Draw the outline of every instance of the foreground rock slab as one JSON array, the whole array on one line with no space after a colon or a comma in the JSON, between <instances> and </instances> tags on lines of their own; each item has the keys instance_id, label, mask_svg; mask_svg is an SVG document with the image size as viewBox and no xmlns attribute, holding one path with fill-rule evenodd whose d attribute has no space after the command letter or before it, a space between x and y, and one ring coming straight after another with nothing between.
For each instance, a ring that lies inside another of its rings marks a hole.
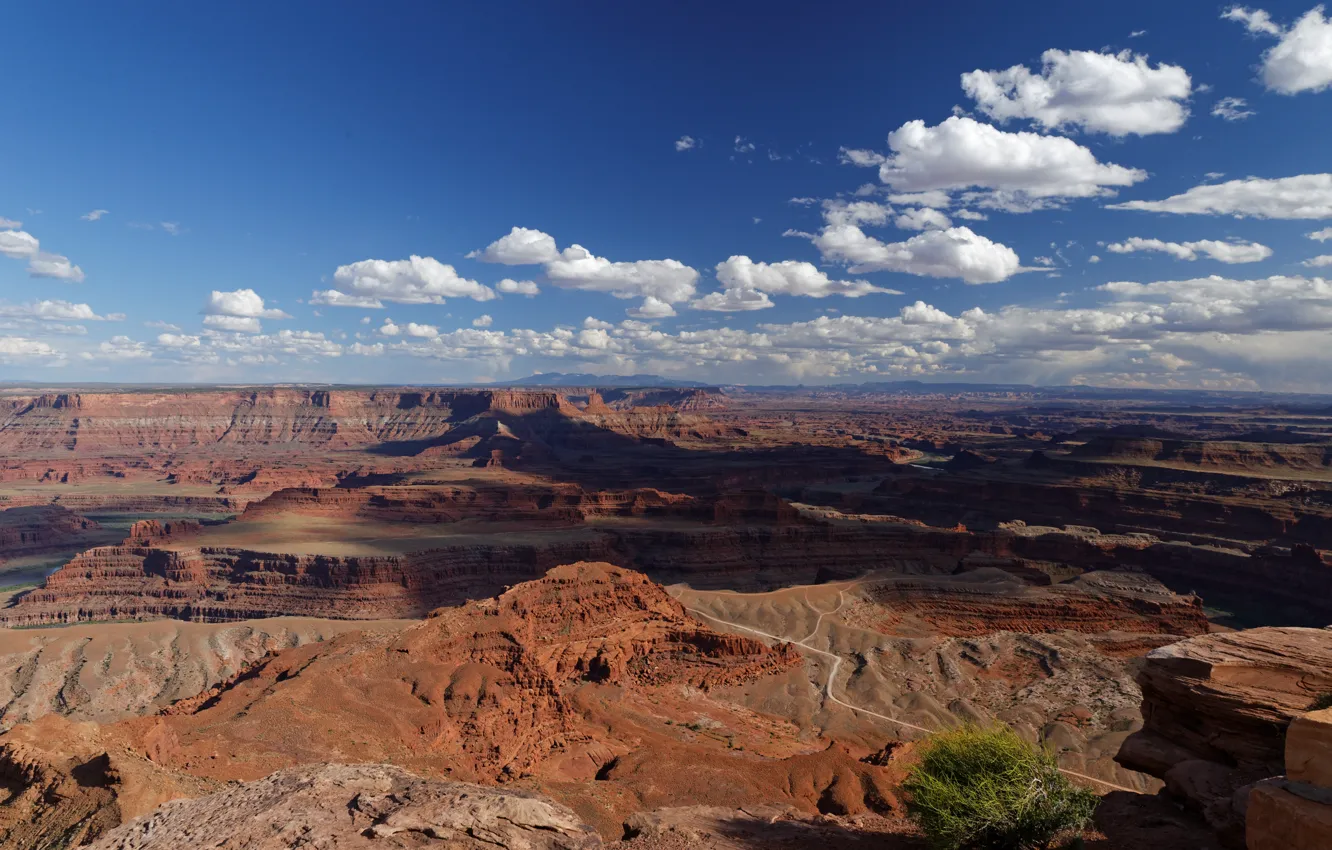
<instances>
[{"instance_id":1,"label":"foreground rock slab","mask_svg":"<svg viewBox=\"0 0 1332 850\"><path fill-rule=\"evenodd\" d=\"M92 850L175 850L187 847L242 848L249 850L286 850L290 848L391 848L446 847L452 850L585 850L602 847L600 838L567 808L533 794L423 779L390 765L315 765L279 771L265 778L198 799L170 801L147 816L118 827L91 845Z\"/></svg>"}]
</instances>

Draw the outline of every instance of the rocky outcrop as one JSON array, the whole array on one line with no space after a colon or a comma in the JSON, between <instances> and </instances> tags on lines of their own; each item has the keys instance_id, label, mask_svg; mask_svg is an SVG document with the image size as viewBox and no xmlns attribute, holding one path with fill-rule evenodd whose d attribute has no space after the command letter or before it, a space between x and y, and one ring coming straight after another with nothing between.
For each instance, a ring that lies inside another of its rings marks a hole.
<instances>
[{"instance_id":1,"label":"rocky outcrop","mask_svg":"<svg viewBox=\"0 0 1332 850\"><path fill-rule=\"evenodd\" d=\"M601 839L568 808L531 793L424 779L390 765L328 765L297 767L202 798L169 802L151 813L108 832L90 846L90 850L172 850L196 846L248 848L252 850L286 850L295 846L353 848L440 848L444 850L591 850L602 846Z\"/></svg>"},{"instance_id":2,"label":"rocky outcrop","mask_svg":"<svg viewBox=\"0 0 1332 850\"><path fill-rule=\"evenodd\" d=\"M576 484L546 486L497 484L489 486L370 486L352 489L318 488L293 488L280 490L247 506L241 520L253 520L285 514L358 518L388 522L440 523L474 520L564 525L580 524L590 518L612 516L662 516L708 518L710 505L694 497L651 489L589 491Z\"/></svg>"},{"instance_id":3,"label":"rocky outcrop","mask_svg":"<svg viewBox=\"0 0 1332 850\"><path fill-rule=\"evenodd\" d=\"M0 731L56 713L74 720L105 723L153 712L230 680L270 653L319 641L353 630L404 629L408 621L356 622L299 618L273 618L254 622L203 624L164 620L148 623L113 623L44 630L0 630Z\"/></svg>"},{"instance_id":4,"label":"rocky outcrop","mask_svg":"<svg viewBox=\"0 0 1332 850\"><path fill-rule=\"evenodd\" d=\"M98 523L58 505L41 505L29 507L16 507L0 510L0 563L6 558L77 546L82 541L95 540L101 527Z\"/></svg>"},{"instance_id":5,"label":"rocky outcrop","mask_svg":"<svg viewBox=\"0 0 1332 850\"><path fill-rule=\"evenodd\" d=\"M1100 436L1074 448L1071 453L1075 457L1185 465L1229 472L1296 473L1306 471L1327 471L1332 465L1332 446L1323 441L1304 444L1227 441L1220 440L1208 441L1110 436Z\"/></svg>"},{"instance_id":6,"label":"rocky outcrop","mask_svg":"<svg viewBox=\"0 0 1332 850\"><path fill-rule=\"evenodd\" d=\"M1230 846L1243 846L1244 812L1251 783L1283 772L1287 730L1294 718L1306 712L1321 694L1332 692L1332 629L1262 628L1245 631L1196 637L1150 652L1138 680L1143 692L1144 728L1126 740L1116 760L1127 767L1164 778L1169 792L1200 812Z\"/></svg>"},{"instance_id":7,"label":"rocky outcrop","mask_svg":"<svg viewBox=\"0 0 1332 850\"><path fill-rule=\"evenodd\" d=\"M892 632L903 618L912 618L929 633L951 636L978 636L1000 632L1039 633L1067 630L1089 634L1122 633L1191 636L1207 633L1208 623L1199 598L1177 596L1149 577L1127 573L1092 572L1066 583L1043 587L1031 587L999 570L987 569L946 577L917 576L888 578L860 585L866 597L889 613L886 620L877 625L879 631Z\"/></svg>"}]
</instances>

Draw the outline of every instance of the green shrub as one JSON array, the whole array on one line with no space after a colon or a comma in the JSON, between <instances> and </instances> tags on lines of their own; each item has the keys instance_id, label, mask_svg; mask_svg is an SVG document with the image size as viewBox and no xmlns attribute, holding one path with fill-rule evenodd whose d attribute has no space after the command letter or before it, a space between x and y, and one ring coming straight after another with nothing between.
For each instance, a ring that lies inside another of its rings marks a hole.
<instances>
[{"instance_id":1,"label":"green shrub","mask_svg":"<svg viewBox=\"0 0 1332 850\"><path fill-rule=\"evenodd\" d=\"M1318 696L1309 707L1308 711L1317 711L1332 708L1332 691Z\"/></svg>"},{"instance_id":2,"label":"green shrub","mask_svg":"<svg viewBox=\"0 0 1332 850\"><path fill-rule=\"evenodd\" d=\"M967 726L933 735L923 747L918 762L903 785L908 794L908 810L934 848L952 850L1043 850L1074 839L1089 823L1100 799L1094 792L1072 785L1058 769L1053 753L1029 744L1005 726L986 728Z\"/></svg>"}]
</instances>

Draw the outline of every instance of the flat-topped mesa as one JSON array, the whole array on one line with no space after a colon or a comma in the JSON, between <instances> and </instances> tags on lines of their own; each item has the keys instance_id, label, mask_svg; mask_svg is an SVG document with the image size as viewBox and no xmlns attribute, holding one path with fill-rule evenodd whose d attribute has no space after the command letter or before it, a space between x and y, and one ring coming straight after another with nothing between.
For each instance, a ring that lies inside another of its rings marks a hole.
<instances>
[{"instance_id":1,"label":"flat-topped mesa","mask_svg":"<svg viewBox=\"0 0 1332 850\"><path fill-rule=\"evenodd\" d=\"M1209 625L1200 598L1176 595L1148 576L1128 573L1092 572L1060 585L1031 587L996 568L984 568L952 576L906 576L886 578L860 586L867 597L890 612L888 621L875 625L878 630L893 633L908 623L922 624L930 633L954 636L979 636L1001 631L1035 633L1069 630L1087 634L1123 633L1184 636L1206 634Z\"/></svg>"},{"instance_id":2,"label":"flat-topped mesa","mask_svg":"<svg viewBox=\"0 0 1332 850\"><path fill-rule=\"evenodd\" d=\"M332 448L365 446L384 442L431 439L447 433L456 422L487 412L520 415L549 411L574 416L579 412L557 392L513 390L324 390L267 388L251 390L205 390L173 393L157 392L76 393L6 397L0 404L0 451L12 457L66 453L92 454L114 450L153 450L172 451L217 444L258 445L305 444Z\"/></svg>"},{"instance_id":3,"label":"flat-topped mesa","mask_svg":"<svg viewBox=\"0 0 1332 850\"><path fill-rule=\"evenodd\" d=\"M372 486L357 488L286 488L248 505L241 519L246 522L284 514L372 519L381 521L430 523L455 522L470 519L485 521L575 525L595 516L665 516L707 518L709 506L695 497L648 488L591 492L575 484L529 485L498 484L488 485Z\"/></svg>"},{"instance_id":4,"label":"flat-topped mesa","mask_svg":"<svg viewBox=\"0 0 1332 850\"><path fill-rule=\"evenodd\" d=\"M13 507L0 511L0 557L32 553L76 542L88 532L97 530L102 527L95 521L75 513L60 505L38 505L27 507Z\"/></svg>"},{"instance_id":5,"label":"flat-topped mesa","mask_svg":"<svg viewBox=\"0 0 1332 850\"><path fill-rule=\"evenodd\" d=\"M1332 692L1332 629L1281 627L1199 636L1151 651L1137 679L1143 693L1144 728L1128 738L1115 759L1124 766L1163 778L1169 792L1200 812L1230 846L1243 847L1245 797L1254 782L1283 772L1286 731L1292 720L1309 710L1319 697Z\"/></svg>"}]
</instances>

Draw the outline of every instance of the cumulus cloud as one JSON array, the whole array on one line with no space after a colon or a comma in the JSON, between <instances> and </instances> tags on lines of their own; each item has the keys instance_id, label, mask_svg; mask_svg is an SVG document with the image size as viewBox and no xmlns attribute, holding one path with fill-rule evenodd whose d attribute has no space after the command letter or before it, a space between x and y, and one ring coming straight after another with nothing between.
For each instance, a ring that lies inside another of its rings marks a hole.
<instances>
[{"instance_id":1,"label":"cumulus cloud","mask_svg":"<svg viewBox=\"0 0 1332 850\"><path fill-rule=\"evenodd\" d=\"M1146 57L1126 50L1118 53L1048 50L1043 54L1039 73L1019 64L1002 71L976 70L962 75L962 87L981 112L1001 122L1024 118L1047 130L1073 127L1118 136L1177 132L1189 115L1186 103L1192 91L1190 76L1182 67L1166 64L1150 65Z\"/></svg>"},{"instance_id":2,"label":"cumulus cloud","mask_svg":"<svg viewBox=\"0 0 1332 850\"><path fill-rule=\"evenodd\" d=\"M29 259L28 270L31 277L58 279L73 283L81 283L86 279L82 268L74 264L66 256L40 251Z\"/></svg>"},{"instance_id":3,"label":"cumulus cloud","mask_svg":"<svg viewBox=\"0 0 1332 850\"><path fill-rule=\"evenodd\" d=\"M334 274L334 289L346 296L357 296L356 300L331 296L327 291L314 293L318 303L336 306L370 307L381 306L378 302L421 304L444 304L447 298L470 298L477 301L488 301L497 297L492 289L476 281L461 277L451 265L441 263L433 258L413 255L408 259L393 261L369 259L338 267Z\"/></svg>"},{"instance_id":4,"label":"cumulus cloud","mask_svg":"<svg viewBox=\"0 0 1332 850\"><path fill-rule=\"evenodd\" d=\"M889 207L872 201L854 201L850 202L840 199L830 199L823 202L823 217L826 224L881 225L886 223L893 210Z\"/></svg>"},{"instance_id":5,"label":"cumulus cloud","mask_svg":"<svg viewBox=\"0 0 1332 850\"><path fill-rule=\"evenodd\" d=\"M691 302L690 307L697 310L724 312L743 312L770 308L776 306L767 293L758 290L742 288L728 288L722 291L709 293Z\"/></svg>"},{"instance_id":6,"label":"cumulus cloud","mask_svg":"<svg viewBox=\"0 0 1332 850\"><path fill-rule=\"evenodd\" d=\"M646 320L662 319L675 316L676 312L671 304L654 296L648 295L639 307L626 309L626 314L634 318Z\"/></svg>"},{"instance_id":7,"label":"cumulus cloud","mask_svg":"<svg viewBox=\"0 0 1332 850\"><path fill-rule=\"evenodd\" d=\"M736 255L716 265L716 276L726 290L745 290L765 293L820 298L835 295L855 298L874 293L902 294L902 293L876 286L864 280L843 281L833 280L811 263L789 260L776 263L754 262L748 256Z\"/></svg>"},{"instance_id":8,"label":"cumulus cloud","mask_svg":"<svg viewBox=\"0 0 1332 850\"><path fill-rule=\"evenodd\" d=\"M1233 122L1243 120L1256 114L1256 112L1248 109L1246 100L1238 97L1226 97L1221 99L1216 103L1211 111L1211 115Z\"/></svg>"},{"instance_id":9,"label":"cumulus cloud","mask_svg":"<svg viewBox=\"0 0 1332 850\"><path fill-rule=\"evenodd\" d=\"M1308 238L1322 242L1332 239L1332 227L1324 228L1324 229L1307 234Z\"/></svg>"},{"instance_id":10,"label":"cumulus cloud","mask_svg":"<svg viewBox=\"0 0 1332 850\"><path fill-rule=\"evenodd\" d=\"M595 255L576 243L565 249L557 259L544 265L547 277L558 287L607 293L619 298L652 297L666 303L678 303L693 297L698 274L696 270L674 259L615 262Z\"/></svg>"},{"instance_id":11,"label":"cumulus cloud","mask_svg":"<svg viewBox=\"0 0 1332 850\"><path fill-rule=\"evenodd\" d=\"M1012 249L975 233L965 226L923 232L903 242L885 243L867 235L859 228L852 225L827 226L811 239L825 260L847 265L852 273L893 271L929 277L958 278L970 284L994 283L1005 280L1021 270L1020 258Z\"/></svg>"},{"instance_id":12,"label":"cumulus cloud","mask_svg":"<svg viewBox=\"0 0 1332 850\"><path fill-rule=\"evenodd\" d=\"M495 287L498 292L505 294L517 294L530 297L538 295L540 291L539 287L534 281L528 280L518 281L506 278L498 282Z\"/></svg>"},{"instance_id":13,"label":"cumulus cloud","mask_svg":"<svg viewBox=\"0 0 1332 850\"><path fill-rule=\"evenodd\" d=\"M472 320L472 325L475 327L490 327L493 323L493 318L488 314L482 314L482 315Z\"/></svg>"},{"instance_id":14,"label":"cumulus cloud","mask_svg":"<svg viewBox=\"0 0 1332 850\"><path fill-rule=\"evenodd\" d=\"M927 230L941 230L951 227L952 223L948 216L938 210L930 208L915 208L903 210L894 220L894 225L900 229L920 231Z\"/></svg>"},{"instance_id":15,"label":"cumulus cloud","mask_svg":"<svg viewBox=\"0 0 1332 850\"><path fill-rule=\"evenodd\" d=\"M1108 205L1110 209L1135 210L1179 214L1202 214L1275 219L1315 219L1332 217L1332 172L1271 179L1252 177L1196 186L1181 194L1157 201L1136 200Z\"/></svg>"},{"instance_id":16,"label":"cumulus cloud","mask_svg":"<svg viewBox=\"0 0 1332 850\"><path fill-rule=\"evenodd\" d=\"M699 144L696 139L688 135L683 135L673 143L677 152L681 152L693 149Z\"/></svg>"},{"instance_id":17,"label":"cumulus cloud","mask_svg":"<svg viewBox=\"0 0 1332 850\"><path fill-rule=\"evenodd\" d=\"M81 219L87 221L97 221L109 213L109 211L104 209L95 209L81 216Z\"/></svg>"},{"instance_id":18,"label":"cumulus cloud","mask_svg":"<svg viewBox=\"0 0 1332 850\"><path fill-rule=\"evenodd\" d=\"M1263 53L1260 75L1267 90L1289 95L1305 92L1320 92L1332 87L1332 19L1324 17L1324 7L1320 5L1309 10L1289 28L1278 25L1267 12L1236 6L1225 11L1221 17L1242 23L1250 33L1278 37L1278 43Z\"/></svg>"},{"instance_id":19,"label":"cumulus cloud","mask_svg":"<svg viewBox=\"0 0 1332 850\"><path fill-rule=\"evenodd\" d=\"M22 221L15 220L0 216L0 230L16 230L22 227Z\"/></svg>"},{"instance_id":20,"label":"cumulus cloud","mask_svg":"<svg viewBox=\"0 0 1332 850\"><path fill-rule=\"evenodd\" d=\"M105 315L98 315L88 304L76 303L60 300L42 300L20 305L10 305L0 304L0 316L20 318L31 318L46 321L119 321L124 319L124 314L116 313Z\"/></svg>"},{"instance_id":21,"label":"cumulus cloud","mask_svg":"<svg viewBox=\"0 0 1332 850\"><path fill-rule=\"evenodd\" d=\"M262 324L258 318L211 314L204 317L203 324L207 327L219 330L257 334L262 332Z\"/></svg>"},{"instance_id":22,"label":"cumulus cloud","mask_svg":"<svg viewBox=\"0 0 1332 850\"><path fill-rule=\"evenodd\" d=\"M7 361L11 358L50 357L58 356L59 352L47 343L43 341L14 336L0 336L0 361Z\"/></svg>"},{"instance_id":23,"label":"cumulus cloud","mask_svg":"<svg viewBox=\"0 0 1332 850\"><path fill-rule=\"evenodd\" d=\"M961 197L966 204L1020 212L1047 207L1067 199L1114 195L1118 187L1130 186L1147 178L1145 171L1099 162L1091 151L1070 139L1025 131L1007 132L967 117L954 116L931 128L919 120L908 122L887 136L891 153L879 167L880 179L899 193L968 191Z\"/></svg>"},{"instance_id":24,"label":"cumulus cloud","mask_svg":"<svg viewBox=\"0 0 1332 850\"><path fill-rule=\"evenodd\" d=\"M368 309L382 309L384 305L379 299L371 296L350 295L334 289L313 291L309 303L316 306L350 307Z\"/></svg>"},{"instance_id":25,"label":"cumulus cloud","mask_svg":"<svg viewBox=\"0 0 1332 850\"><path fill-rule=\"evenodd\" d=\"M1319 255L1304 261L1303 265L1307 267L1318 268L1323 268L1332 266L1332 255Z\"/></svg>"},{"instance_id":26,"label":"cumulus cloud","mask_svg":"<svg viewBox=\"0 0 1332 850\"><path fill-rule=\"evenodd\" d=\"M514 226L508 234L493 242L484 249L468 253L467 257L485 262L509 265L527 265L547 263L558 259L559 255L554 238L539 230Z\"/></svg>"},{"instance_id":27,"label":"cumulus cloud","mask_svg":"<svg viewBox=\"0 0 1332 850\"><path fill-rule=\"evenodd\" d=\"M1265 260L1274 253L1270 247L1255 242L1204 240L1185 242L1169 242L1151 238L1132 237L1122 242L1108 244L1105 249L1113 253L1124 254L1139 252L1156 252L1165 253L1181 260L1194 261L1203 256L1228 264L1250 263Z\"/></svg>"},{"instance_id":28,"label":"cumulus cloud","mask_svg":"<svg viewBox=\"0 0 1332 850\"><path fill-rule=\"evenodd\" d=\"M95 352L82 352L80 356L85 360L95 361L116 360L142 360L151 358L153 353L146 344L123 335L113 337L109 340L100 343Z\"/></svg>"},{"instance_id":29,"label":"cumulus cloud","mask_svg":"<svg viewBox=\"0 0 1332 850\"><path fill-rule=\"evenodd\" d=\"M212 291L204 308L204 313L210 315L249 318L283 319L291 317L280 309L266 307L264 299L253 289L246 288L233 291Z\"/></svg>"},{"instance_id":30,"label":"cumulus cloud","mask_svg":"<svg viewBox=\"0 0 1332 850\"><path fill-rule=\"evenodd\" d=\"M24 231L11 229L0 231L0 254L13 259L25 259L35 256L39 251L40 242L30 234Z\"/></svg>"}]
</instances>

